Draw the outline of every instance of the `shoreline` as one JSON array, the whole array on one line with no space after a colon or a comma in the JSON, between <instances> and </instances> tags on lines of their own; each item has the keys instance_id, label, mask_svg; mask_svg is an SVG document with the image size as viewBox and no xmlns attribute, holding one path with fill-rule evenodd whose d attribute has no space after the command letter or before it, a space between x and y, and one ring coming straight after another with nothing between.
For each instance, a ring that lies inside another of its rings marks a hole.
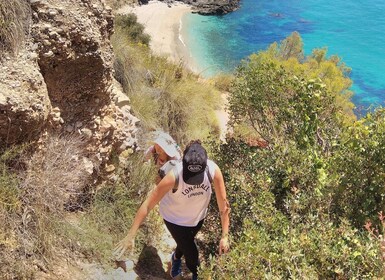
<instances>
[{"instance_id":1,"label":"shoreline","mask_svg":"<svg viewBox=\"0 0 385 280\"><path fill-rule=\"evenodd\" d=\"M151 36L150 44L150 48L153 53L158 55L165 56L174 63L183 63L184 67L196 74L200 76L204 70L200 69L198 62L192 57L188 43L188 38L185 33L188 26L183 26L183 17L192 11L191 6L183 3L175 3L170 6L166 3L158 1L150 1L148 4L134 7L126 6L119 10L118 13L123 14L132 13L136 14L139 23L143 24L145 28L145 32ZM225 108L227 101L227 97L223 94L221 98L223 102L220 109L215 111L219 127L221 131L220 136L221 141L225 141L225 136L228 130L227 125L229 118L228 114Z\"/></svg>"},{"instance_id":2,"label":"shoreline","mask_svg":"<svg viewBox=\"0 0 385 280\"><path fill-rule=\"evenodd\" d=\"M191 6L183 3L173 3L170 7L167 3L158 1L151 1L147 4L133 7L129 6L125 6L118 11L118 13L123 14L132 13L136 14L139 23L143 25L145 29L144 31L151 36L150 47L154 54L166 56L175 63L183 62L184 66L193 72L198 73L198 68L196 63L192 57L184 34L183 17L191 12L192 10Z\"/></svg>"}]
</instances>

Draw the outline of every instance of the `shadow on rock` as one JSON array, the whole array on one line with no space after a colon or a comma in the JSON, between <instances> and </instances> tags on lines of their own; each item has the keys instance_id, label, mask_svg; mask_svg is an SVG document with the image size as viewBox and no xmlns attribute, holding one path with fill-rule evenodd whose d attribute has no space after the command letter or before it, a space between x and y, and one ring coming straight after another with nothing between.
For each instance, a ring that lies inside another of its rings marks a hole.
<instances>
[{"instance_id":1,"label":"shadow on rock","mask_svg":"<svg viewBox=\"0 0 385 280\"><path fill-rule=\"evenodd\" d=\"M140 278L144 280L161 279L170 279L170 277L164 269L162 261L158 254L157 249L152 246L145 246L142 251L139 257L136 265L134 269L137 274Z\"/></svg>"}]
</instances>

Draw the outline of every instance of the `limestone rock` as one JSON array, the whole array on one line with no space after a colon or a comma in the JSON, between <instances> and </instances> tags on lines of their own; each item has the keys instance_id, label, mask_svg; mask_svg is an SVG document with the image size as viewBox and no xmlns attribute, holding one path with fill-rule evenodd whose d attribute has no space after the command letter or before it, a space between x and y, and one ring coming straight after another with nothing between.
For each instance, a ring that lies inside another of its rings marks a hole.
<instances>
[{"instance_id":1,"label":"limestone rock","mask_svg":"<svg viewBox=\"0 0 385 280\"><path fill-rule=\"evenodd\" d=\"M193 6L193 12L196 13L203 15L222 15L234 11L238 9L240 4L240 0L176 0ZM170 4L174 2L174 0L162 0Z\"/></svg>"},{"instance_id":2,"label":"limestone rock","mask_svg":"<svg viewBox=\"0 0 385 280\"><path fill-rule=\"evenodd\" d=\"M112 152L119 154L125 149L136 149L136 137L139 121L131 112L130 102L119 85L113 78L113 51L109 40L113 30L113 19L112 10L106 6L103 0L31 0L31 24L25 50L14 57L4 57L0 62L0 148L29 141L34 141L44 146L44 138L51 134L78 134L84 139L87 153L94 161L84 160L89 172L93 172L94 167L109 166ZM106 171L98 169L100 176Z\"/></svg>"},{"instance_id":3,"label":"limestone rock","mask_svg":"<svg viewBox=\"0 0 385 280\"><path fill-rule=\"evenodd\" d=\"M36 140L40 135L41 129L45 126L51 107L47 89L42 75L38 70L36 62L29 60L25 60L22 55L10 60L3 61L0 67L0 96L0 146L20 143L26 141Z\"/></svg>"}]
</instances>

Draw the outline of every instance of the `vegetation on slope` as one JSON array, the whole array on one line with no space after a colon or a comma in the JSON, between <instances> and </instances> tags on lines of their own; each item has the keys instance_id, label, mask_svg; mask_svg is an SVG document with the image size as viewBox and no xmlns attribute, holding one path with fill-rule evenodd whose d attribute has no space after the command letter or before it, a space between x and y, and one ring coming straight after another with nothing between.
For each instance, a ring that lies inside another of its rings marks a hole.
<instances>
[{"instance_id":1,"label":"vegetation on slope","mask_svg":"<svg viewBox=\"0 0 385 280\"><path fill-rule=\"evenodd\" d=\"M140 35L144 31L136 21L136 15L129 14L117 16L115 31L112 41L116 56L115 66L117 79L123 86L124 90L130 98L134 112L141 119L144 130L149 131L159 129L169 132L182 146L191 139L205 139L210 135L219 135L219 125L216 119L215 112L222 105L218 90L209 81L201 81L197 75L185 69L183 61L176 63L170 62L167 58L154 55L149 49L146 35Z\"/></svg>"},{"instance_id":2,"label":"vegetation on slope","mask_svg":"<svg viewBox=\"0 0 385 280\"><path fill-rule=\"evenodd\" d=\"M162 129L170 132L182 145L192 138L215 139L209 147L212 157L220 166L223 171L232 208L231 219L232 248L230 253L219 258L214 257L219 233L215 224L219 223L214 202L204 228L204 243L200 244L204 252L201 273L202 279L315 279L381 279L385 276L382 241L384 217L377 214L384 210L385 163L383 158L385 143L385 110L380 108L359 120L355 120L350 99L348 70L336 56L326 58L326 50L315 50L308 58L304 57L301 40L297 33L278 44L273 44L267 51L252 55L241 64L233 76L216 77L213 84L222 90L228 91L232 134L227 136L226 143L218 143L218 126L213 119L214 110L218 108L218 91L211 83L199 81L199 77L183 68L183 63L175 64L150 52L147 39L134 17L130 15L118 19L113 41L116 58L115 64L116 76L131 99L133 111L142 119L143 130ZM15 147L2 152L0 158L0 273L6 279L29 279L35 277L36 268L45 271L54 271L54 262L57 258L70 260L82 256L108 265L112 247L124 234L138 206L152 186L155 171L153 166L144 164L142 154L126 154L126 164L119 169L115 179L94 187L87 184L87 171L77 169L77 161L85 152L78 138L52 137L46 150L33 153L26 147ZM155 236L160 222L159 217L154 214L144 226L139 237L139 244L147 244L149 236ZM1 42L5 42L4 29L0 29ZM261 141L268 146L264 149L258 145ZM70 213L77 210L76 219Z\"/></svg>"},{"instance_id":3,"label":"vegetation on slope","mask_svg":"<svg viewBox=\"0 0 385 280\"><path fill-rule=\"evenodd\" d=\"M256 279L382 279L384 275L384 261L381 256L385 249L380 244L383 240L383 219L384 205L385 165L381 156L384 148L384 109L378 109L357 122L344 112L350 103L346 96L338 97L345 92L336 92L333 86L346 79L342 68L334 62L328 66L337 72L332 76L311 74L307 66L300 65L299 56L301 49L295 48L289 52L285 46L284 51L298 57L288 56L286 62L278 55L271 56L271 49L251 56L241 64L237 70L229 95L231 122L235 134L227 138L227 143L217 146L214 156L224 172L232 207L232 250L227 256L214 259L208 257L208 253L214 252L216 233L210 225L206 227L206 238L214 241L205 249L208 258L202 271L203 278L220 279L246 279L252 275ZM265 148L254 145L249 136L264 139L269 145ZM308 71L299 71L293 68L304 68ZM210 216L210 222L216 220ZM308 60L301 60L306 65Z\"/></svg>"},{"instance_id":4,"label":"vegetation on slope","mask_svg":"<svg viewBox=\"0 0 385 280\"><path fill-rule=\"evenodd\" d=\"M36 279L38 270L55 275L55 263L63 259L75 261L79 258L85 258L93 262L97 261L111 267L111 252L113 247L126 231L139 205L145 198L155 179L155 166L145 164L141 152L133 154L128 150L123 160L125 164L116 171L116 176L113 180L93 185L87 171L79 168L79 161L86 152L80 140L76 137L58 136L48 136L47 148L42 151L32 151L28 149L10 149L1 151L0 198L0 275L6 279ZM214 112L220 105L217 97L218 91L210 84L199 81L199 77L183 68L183 63L175 64L162 57L154 56L148 47L149 37L143 33L143 27L136 22L136 17L132 15L117 17L116 34L113 39L116 56L115 68L116 76L131 99L133 111L141 118L143 131L162 129L170 132L181 144L192 138L206 139L210 134L218 135L219 131ZM155 213L149 217L138 238L138 250L151 239L156 238L160 224L160 218Z\"/></svg>"}]
</instances>

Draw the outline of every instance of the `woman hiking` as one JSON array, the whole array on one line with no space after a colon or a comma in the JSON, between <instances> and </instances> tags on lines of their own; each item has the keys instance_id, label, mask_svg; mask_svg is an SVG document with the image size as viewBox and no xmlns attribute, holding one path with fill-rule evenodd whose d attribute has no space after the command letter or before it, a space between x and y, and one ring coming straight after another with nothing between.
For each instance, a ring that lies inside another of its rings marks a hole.
<instances>
[{"instance_id":1,"label":"woman hiking","mask_svg":"<svg viewBox=\"0 0 385 280\"><path fill-rule=\"evenodd\" d=\"M226 192L222 173L218 166L212 161L208 159L206 151L201 145L200 140L190 142L184 151L182 162L177 164L173 170L168 173L159 183L140 207L137 212L131 227L126 237L120 241L114 251L114 256L119 261L127 250L132 250L134 246L134 242L137 231L144 220L155 205L159 203L159 210L167 227L175 241L177 245L175 250L172 254L171 261L172 266L170 273L173 278L181 275L181 258L184 256L187 267L192 273L192 280L198 279L199 256L197 247L195 243L195 236L202 226L208 210L212 190L214 189L219 210L222 229L222 235L219 244L219 254L226 253L229 249L228 233L229 229L229 216L230 208L226 196Z\"/></svg>"},{"instance_id":2,"label":"woman hiking","mask_svg":"<svg viewBox=\"0 0 385 280\"><path fill-rule=\"evenodd\" d=\"M145 161L148 161L152 159L158 170L158 175L155 181L157 185L165 175L165 174L175 166L177 162L181 160L181 155L182 153L180 148L176 141L168 134L164 132L159 131L155 133L155 140L151 141L151 145L145 152Z\"/></svg>"}]
</instances>

